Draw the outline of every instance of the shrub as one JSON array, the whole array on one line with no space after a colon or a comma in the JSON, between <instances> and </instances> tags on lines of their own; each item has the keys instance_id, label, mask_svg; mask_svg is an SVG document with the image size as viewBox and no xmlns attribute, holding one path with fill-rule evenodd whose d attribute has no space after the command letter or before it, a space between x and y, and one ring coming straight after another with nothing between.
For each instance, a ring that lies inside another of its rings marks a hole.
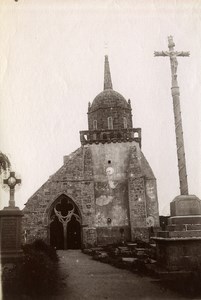
<instances>
[{"instance_id":1,"label":"shrub","mask_svg":"<svg viewBox=\"0 0 201 300\"><path fill-rule=\"evenodd\" d=\"M57 290L58 271L55 263L51 260L49 258L45 253L41 251L31 250L25 256L24 263L23 261L21 272L21 280L26 293L33 294L46 294Z\"/></svg>"},{"instance_id":2,"label":"shrub","mask_svg":"<svg viewBox=\"0 0 201 300\"><path fill-rule=\"evenodd\" d=\"M58 256L56 252L56 249L51 246L46 244L42 239L38 239L33 242L34 243L29 244L25 244L23 247L23 250L26 255L27 252L27 254L31 251L42 252L49 257L49 259L55 262L58 262Z\"/></svg>"},{"instance_id":3,"label":"shrub","mask_svg":"<svg viewBox=\"0 0 201 300\"><path fill-rule=\"evenodd\" d=\"M15 264L13 268L9 270L5 270L3 277L3 291L4 295L21 295L31 296L46 295L51 294L57 292L59 280L58 263L58 257L55 249L51 247L46 244L41 240L36 240L35 242L23 246L24 255L23 262Z\"/></svg>"}]
</instances>

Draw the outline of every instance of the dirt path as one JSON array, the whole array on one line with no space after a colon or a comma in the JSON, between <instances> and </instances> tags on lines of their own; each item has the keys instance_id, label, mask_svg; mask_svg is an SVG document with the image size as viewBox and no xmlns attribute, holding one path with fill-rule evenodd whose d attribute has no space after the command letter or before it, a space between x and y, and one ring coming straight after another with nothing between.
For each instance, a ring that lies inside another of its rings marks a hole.
<instances>
[{"instance_id":1,"label":"dirt path","mask_svg":"<svg viewBox=\"0 0 201 300\"><path fill-rule=\"evenodd\" d=\"M60 265L65 284L61 288L61 292L57 299L80 300L97 300L101 299L118 300L129 299L127 300L140 299L150 300L161 299L185 299L171 291L161 287L159 283L153 279L146 277L141 277L128 271L120 269L95 261L90 257L77 250L69 250L67 251L58 251L60 259Z\"/></svg>"}]
</instances>

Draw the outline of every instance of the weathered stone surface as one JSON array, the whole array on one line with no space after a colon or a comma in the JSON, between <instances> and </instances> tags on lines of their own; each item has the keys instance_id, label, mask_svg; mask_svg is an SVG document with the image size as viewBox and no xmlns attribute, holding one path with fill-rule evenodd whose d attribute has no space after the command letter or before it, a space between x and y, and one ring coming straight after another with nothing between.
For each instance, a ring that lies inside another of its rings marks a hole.
<instances>
[{"instance_id":1,"label":"weathered stone surface","mask_svg":"<svg viewBox=\"0 0 201 300\"><path fill-rule=\"evenodd\" d=\"M169 225L180 224L201 224L201 216L199 215L191 215L187 216L179 216L171 217L168 219L168 223Z\"/></svg>"},{"instance_id":2,"label":"weathered stone surface","mask_svg":"<svg viewBox=\"0 0 201 300\"><path fill-rule=\"evenodd\" d=\"M127 118L127 122L128 128L132 128L132 121L131 108L129 104L127 102L122 95L115 91L110 89L111 90L106 90L97 95L94 100L88 112L88 120L89 130L93 130L93 121L97 119L97 129L101 129L108 128L108 117L112 117L113 119L113 128L115 129L119 129L124 128L124 125L122 116L125 116Z\"/></svg>"},{"instance_id":3,"label":"weathered stone surface","mask_svg":"<svg viewBox=\"0 0 201 300\"><path fill-rule=\"evenodd\" d=\"M123 228L118 226L112 227L114 226L106 227L98 227L97 225L96 229L97 235L97 243L100 244L105 245L115 243L117 243L124 240L130 240L130 230L129 226L122 227L124 228L124 235L123 237L120 231L121 228Z\"/></svg>"},{"instance_id":4,"label":"weathered stone surface","mask_svg":"<svg viewBox=\"0 0 201 300\"><path fill-rule=\"evenodd\" d=\"M171 216L182 216L197 215L201 215L201 200L197 197L194 195L179 195L181 196L177 196L170 204Z\"/></svg>"},{"instance_id":5,"label":"weathered stone surface","mask_svg":"<svg viewBox=\"0 0 201 300\"><path fill-rule=\"evenodd\" d=\"M0 211L0 248L1 260L3 263L6 262L12 262L22 257L22 248L21 250L22 239L21 241L22 235L21 225L23 213L17 208L12 208L8 207Z\"/></svg>"},{"instance_id":6,"label":"weathered stone surface","mask_svg":"<svg viewBox=\"0 0 201 300\"><path fill-rule=\"evenodd\" d=\"M131 231L132 239L137 238L145 240L149 240L149 224L147 224L147 219L150 218L152 222L151 221L150 227L159 227L158 202L157 197L156 184L155 179L153 173L146 160L142 154L138 146L133 145L130 150L129 169L128 179L129 195L130 218L131 226Z\"/></svg>"},{"instance_id":7,"label":"weathered stone surface","mask_svg":"<svg viewBox=\"0 0 201 300\"><path fill-rule=\"evenodd\" d=\"M163 238L169 238L169 231L159 231L157 236Z\"/></svg>"},{"instance_id":8,"label":"weathered stone surface","mask_svg":"<svg viewBox=\"0 0 201 300\"><path fill-rule=\"evenodd\" d=\"M195 196L190 196L182 195L176 197L171 203L171 216L168 220L168 225L166 229L168 231L162 231L158 233L158 237L155 239L157 247L157 257L159 264L160 264L169 270L183 270L192 271L200 267L201 259L200 251L201 241L201 222L200 205L201 201Z\"/></svg>"},{"instance_id":9,"label":"weathered stone surface","mask_svg":"<svg viewBox=\"0 0 201 300\"><path fill-rule=\"evenodd\" d=\"M183 238L196 237L200 237L201 239L201 230L189 230L185 231L170 231L169 233L169 237L171 237L176 238L174 237Z\"/></svg>"},{"instance_id":10,"label":"weathered stone surface","mask_svg":"<svg viewBox=\"0 0 201 300\"><path fill-rule=\"evenodd\" d=\"M201 239L201 230L187 230L185 231L163 231L159 232L158 236L162 238L189 238L200 237Z\"/></svg>"},{"instance_id":11,"label":"weathered stone surface","mask_svg":"<svg viewBox=\"0 0 201 300\"><path fill-rule=\"evenodd\" d=\"M157 238L157 260L159 264L163 266L169 270L195 270L201 262L201 254L200 250L201 244L201 238L171 238L167 239L161 238Z\"/></svg>"},{"instance_id":12,"label":"weathered stone surface","mask_svg":"<svg viewBox=\"0 0 201 300\"><path fill-rule=\"evenodd\" d=\"M152 181L149 174L148 184L146 178L146 170L141 171L141 165L137 162L144 160L139 147L135 142L118 144L118 148L115 144L91 145L82 147L67 157L64 164L28 201L24 210L23 228L26 230L28 241L38 238L42 238L49 242L49 217L52 206L58 197L62 194L66 195L72 199L78 207L82 217L82 226L88 226L83 228L83 244L88 246L100 243L117 242L123 239L128 240L138 238L147 240L149 237L147 224L146 223L147 215L152 215L154 220L153 226L158 226L158 208L155 178ZM130 157L133 147L137 150L134 165ZM129 226L129 218L131 223L131 230ZM119 233L121 228L123 228L123 232ZM148 191L146 191L146 183Z\"/></svg>"},{"instance_id":13,"label":"weathered stone surface","mask_svg":"<svg viewBox=\"0 0 201 300\"><path fill-rule=\"evenodd\" d=\"M138 258L128 257L122 257L122 261L130 263L132 263L138 260Z\"/></svg>"},{"instance_id":14,"label":"weathered stone surface","mask_svg":"<svg viewBox=\"0 0 201 300\"><path fill-rule=\"evenodd\" d=\"M168 225L167 228L168 231L179 231L194 230L201 230L201 224L180 224L176 225L178 224L174 224L172 225Z\"/></svg>"}]
</instances>

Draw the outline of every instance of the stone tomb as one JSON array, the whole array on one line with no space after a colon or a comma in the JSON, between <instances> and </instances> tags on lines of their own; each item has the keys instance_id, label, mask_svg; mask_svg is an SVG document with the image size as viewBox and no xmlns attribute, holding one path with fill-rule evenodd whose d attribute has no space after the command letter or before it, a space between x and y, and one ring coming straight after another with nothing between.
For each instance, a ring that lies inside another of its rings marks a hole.
<instances>
[{"instance_id":1,"label":"stone tomb","mask_svg":"<svg viewBox=\"0 0 201 300\"><path fill-rule=\"evenodd\" d=\"M19 209L20 208L14 207L16 208L5 207L4 209L0 211L0 235L1 257L1 261L2 263L13 262L17 260L22 257L21 242L21 222L23 214L22 213Z\"/></svg>"}]
</instances>

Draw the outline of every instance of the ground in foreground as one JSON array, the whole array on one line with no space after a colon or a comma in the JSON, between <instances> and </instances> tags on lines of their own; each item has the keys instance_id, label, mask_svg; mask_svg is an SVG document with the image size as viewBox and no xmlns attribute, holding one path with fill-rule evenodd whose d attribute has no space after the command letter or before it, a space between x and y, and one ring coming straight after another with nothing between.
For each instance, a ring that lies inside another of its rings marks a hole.
<instances>
[{"instance_id":1,"label":"ground in foreground","mask_svg":"<svg viewBox=\"0 0 201 300\"><path fill-rule=\"evenodd\" d=\"M113 300L124 299L128 300L139 299L182 299L187 299L180 295L162 286L160 282L151 278L134 274L126 270L119 269L112 266L95 261L90 257L77 250L69 250L65 251L57 251L60 258L60 267L62 274L63 281L62 283L60 292L56 299L81 300L85 300L83 299L92 300L106 299Z\"/></svg>"}]
</instances>

